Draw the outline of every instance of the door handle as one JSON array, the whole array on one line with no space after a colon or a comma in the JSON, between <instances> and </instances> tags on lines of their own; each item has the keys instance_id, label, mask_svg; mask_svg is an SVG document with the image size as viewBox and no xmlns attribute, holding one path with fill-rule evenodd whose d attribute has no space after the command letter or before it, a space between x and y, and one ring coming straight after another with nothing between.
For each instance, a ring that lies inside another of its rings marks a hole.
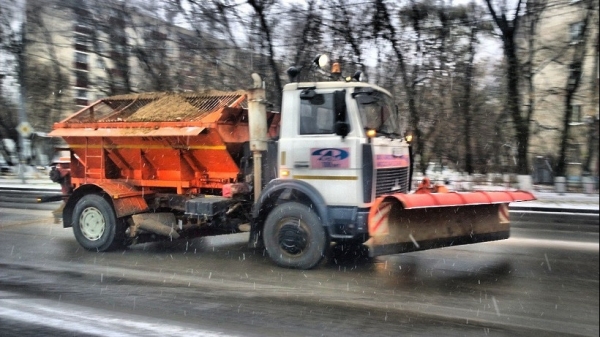
<instances>
[{"instance_id":1,"label":"door handle","mask_svg":"<svg viewBox=\"0 0 600 337\"><path fill-rule=\"evenodd\" d=\"M295 162L294 164L294 168L308 168L311 166L306 162Z\"/></svg>"}]
</instances>

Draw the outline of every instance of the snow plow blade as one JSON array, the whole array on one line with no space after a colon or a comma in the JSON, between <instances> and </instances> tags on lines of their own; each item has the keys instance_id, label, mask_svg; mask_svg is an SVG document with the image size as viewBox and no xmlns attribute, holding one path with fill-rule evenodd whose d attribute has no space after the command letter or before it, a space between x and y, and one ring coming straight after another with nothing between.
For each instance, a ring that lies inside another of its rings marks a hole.
<instances>
[{"instance_id":1,"label":"snow plow blade","mask_svg":"<svg viewBox=\"0 0 600 337\"><path fill-rule=\"evenodd\" d=\"M513 192L505 192L489 192L406 194L399 193L380 197L376 200L370 210L368 224L370 239L365 243L369 248L369 256L376 256L394 254L452 246L507 239L510 235L510 228L508 204L514 202L536 200L530 192L517 191Z\"/></svg>"}]
</instances>

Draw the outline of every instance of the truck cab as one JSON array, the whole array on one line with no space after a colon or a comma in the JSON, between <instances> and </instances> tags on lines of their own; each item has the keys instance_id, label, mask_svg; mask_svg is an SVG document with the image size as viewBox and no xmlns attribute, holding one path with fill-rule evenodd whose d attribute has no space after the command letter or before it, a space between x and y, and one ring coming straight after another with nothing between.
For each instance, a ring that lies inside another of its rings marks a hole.
<instances>
[{"instance_id":1,"label":"truck cab","mask_svg":"<svg viewBox=\"0 0 600 337\"><path fill-rule=\"evenodd\" d=\"M398 119L392 97L388 91L375 85L353 81L333 81L329 82L301 82L288 84L284 87L276 168L279 178L270 182L263 191L261 200L255 206L255 242L264 241L272 258L280 265L304 268L312 267L319 259L315 258L309 263L300 262L296 265L292 261L311 246L310 240L321 235L312 235L312 229L294 225L295 217L291 216L288 226L279 226L269 248L268 240L259 229L264 222L266 231L270 225L267 214L277 214L283 211L273 209L281 204L284 210L293 200L297 218L315 216L327 239L322 245L326 245L330 241L361 244L368 238L367 220L370 208L375 199L381 195L399 192L408 193L410 181L410 157L409 144L399 132ZM278 261L278 255L287 257Z\"/></svg>"},{"instance_id":2,"label":"truck cab","mask_svg":"<svg viewBox=\"0 0 600 337\"><path fill-rule=\"evenodd\" d=\"M281 126L279 144L279 172L285 177L306 181L320 192L328 205L369 207L374 197L387 193L408 191L409 145L398 132L397 118L390 94L385 90L376 86L357 82L288 83L284 88ZM336 114L334 95L341 95L345 105L345 114ZM336 123L346 123L345 135L336 134ZM315 92L304 99L308 91Z\"/></svg>"}]
</instances>

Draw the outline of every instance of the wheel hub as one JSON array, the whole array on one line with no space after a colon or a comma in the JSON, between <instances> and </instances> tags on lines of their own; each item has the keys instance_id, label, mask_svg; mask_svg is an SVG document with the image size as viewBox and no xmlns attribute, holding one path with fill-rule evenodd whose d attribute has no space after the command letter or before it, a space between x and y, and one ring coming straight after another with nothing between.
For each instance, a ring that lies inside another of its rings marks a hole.
<instances>
[{"instance_id":1,"label":"wheel hub","mask_svg":"<svg viewBox=\"0 0 600 337\"><path fill-rule=\"evenodd\" d=\"M94 207L89 207L84 209L80 216L79 221L81 232L84 237L88 240L93 241L99 240L102 236L104 232L106 227L106 223L104 217L100 211L100 210Z\"/></svg>"},{"instance_id":2,"label":"wheel hub","mask_svg":"<svg viewBox=\"0 0 600 337\"><path fill-rule=\"evenodd\" d=\"M307 248L308 242L308 236L305 230L301 227L299 223L294 224L290 223L285 223L281 228L279 232L279 244L282 249L288 253L294 255L300 254Z\"/></svg>"}]
</instances>

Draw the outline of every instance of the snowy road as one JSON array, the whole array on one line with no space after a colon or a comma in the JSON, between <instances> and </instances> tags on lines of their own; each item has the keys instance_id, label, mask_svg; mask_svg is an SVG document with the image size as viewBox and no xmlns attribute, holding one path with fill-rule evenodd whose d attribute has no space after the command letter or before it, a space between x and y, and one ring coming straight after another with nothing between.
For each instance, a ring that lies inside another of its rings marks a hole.
<instances>
[{"instance_id":1,"label":"snowy road","mask_svg":"<svg viewBox=\"0 0 600 337\"><path fill-rule=\"evenodd\" d=\"M539 219L517 220L510 240L368 259L336 253L316 269L308 271L288 270L274 266L262 251L246 248L244 234L197 239L189 242L137 245L122 252L96 253L82 250L73 237L71 230L54 223L50 210L57 205L34 205L28 210L0 206L0 326L2 336L292 336L488 336L575 335L596 337L599 333L599 256L598 231L585 231L595 224L582 225L579 218L576 232L567 225L546 229Z\"/></svg>"}]
</instances>

